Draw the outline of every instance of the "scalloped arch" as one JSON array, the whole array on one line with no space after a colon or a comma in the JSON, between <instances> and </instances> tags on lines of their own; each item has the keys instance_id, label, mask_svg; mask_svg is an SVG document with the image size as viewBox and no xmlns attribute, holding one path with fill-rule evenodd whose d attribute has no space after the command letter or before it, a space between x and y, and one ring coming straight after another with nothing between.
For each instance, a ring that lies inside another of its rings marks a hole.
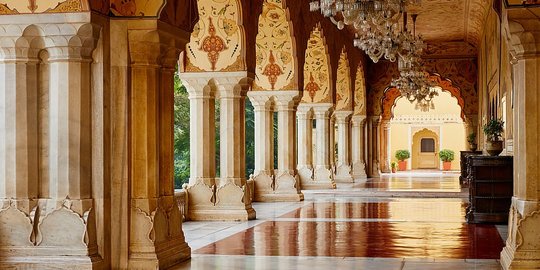
<instances>
[{"instance_id":1,"label":"scalloped arch","mask_svg":"<svg viewBox=\"0 0 540 270\"><path fill-rule=\"evenodd\" d=\"M445 91L450 93L452 97L456 98L457 102L461 109L461 117L465 122L465 117L464 108L465 102L463 97L462 97L460 88L454 85L450 79L442 78L438 73L434 73L429 76L429 80L434 82ZM396 104L396 100L402 95L397 88L393 87L387 87L381 100L382 108L382 120L389 120L393 118L393 111Z\"/></svg>"}]
</instances>

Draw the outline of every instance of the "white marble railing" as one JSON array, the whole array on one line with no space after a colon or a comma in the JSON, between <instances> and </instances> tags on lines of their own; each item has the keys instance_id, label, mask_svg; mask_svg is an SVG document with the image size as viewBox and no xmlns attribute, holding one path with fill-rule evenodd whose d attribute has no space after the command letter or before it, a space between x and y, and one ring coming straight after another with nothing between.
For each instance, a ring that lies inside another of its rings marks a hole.
<instances>
[{"instance_id":1,"label":"white marble railing","mask_svg":"<svg viewBox=\"0 0 540 270\"><path fill-rule=\"evenodd\" d=\"M461 123L463 122L462 118L458 115L452 114L442 114L438 115L398 115L394 117L391 121L391 123Z\"/></svg>"}]
</instances>

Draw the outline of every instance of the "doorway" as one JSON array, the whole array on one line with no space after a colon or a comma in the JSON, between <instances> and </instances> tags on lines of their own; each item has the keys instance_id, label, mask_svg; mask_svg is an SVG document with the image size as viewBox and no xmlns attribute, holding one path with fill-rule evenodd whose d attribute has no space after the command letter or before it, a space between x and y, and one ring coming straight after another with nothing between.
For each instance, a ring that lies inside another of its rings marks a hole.
<instances>
[{"instance_id":1,"label":"doorway","mask_svg":"<svg viewBox=\"0 0 540 270\"><path fill-rule=\"evenodd\" d=\"M424 129L414 134L413 138L412 149L412 169L437 169L439 166L438 150L439 140L438 135L434 132L428 129Z\"/></svg>"}]
</instances>

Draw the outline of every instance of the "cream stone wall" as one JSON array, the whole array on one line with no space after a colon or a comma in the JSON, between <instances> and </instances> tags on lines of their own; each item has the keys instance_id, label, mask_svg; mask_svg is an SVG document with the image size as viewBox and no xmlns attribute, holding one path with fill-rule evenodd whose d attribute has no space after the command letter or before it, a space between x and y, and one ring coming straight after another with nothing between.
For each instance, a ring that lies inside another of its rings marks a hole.
<instances>
[{"instance_id":1,"label":"cream stone wall","mask_svg":"<svg viewBox=\"0 0 540 270\"><path fill-rule=\"evenodd\" d=\"M415 109L415 105L402 98L398 99L394 108L394 117L390 123L390 139L388 149L388 157L390 161L397 161L395 154L397 150L408 149L411 153L411 159L408 160L408 170L416 168L417 161L412 148L414 134L425 129L429 130L437 134L436 147L438 151L442 149L449 149L455 151L455 158L452 164L452 170L460 170L459 157L459 151L467 150L465 126L461 117L461 109L457 103L457 100L450 95L450 93L439 90L439 96L434 98L435 108L427 112L423 112ZM439 159L439 168L442 168L442 163Z\"/></svg>"}]
</instances>

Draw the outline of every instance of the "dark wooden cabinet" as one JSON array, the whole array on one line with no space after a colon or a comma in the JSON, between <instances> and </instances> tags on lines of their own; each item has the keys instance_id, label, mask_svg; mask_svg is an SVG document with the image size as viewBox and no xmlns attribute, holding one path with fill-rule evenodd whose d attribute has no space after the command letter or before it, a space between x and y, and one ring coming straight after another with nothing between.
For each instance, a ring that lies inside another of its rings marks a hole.
<instances>
[{"instance_id":1,"label":"dark wooden cabinet","mask_svg":"<svg viewBox=\"0 0 540 270\"><path fill-rule=\"evenodd\" d=\"M459 178L461 187L468 187L469 185L467 178L468 174L467 157L471 155L482 155L482 151L460 151L460 163L461 173Z\"/></svg>"},{"instance_id":2,"label":"dark wooden cabinet","mask_svg":"<svg viewBox=\"0 0 540 270\"><path fill-rule=\"evenodd\" d=\"M467 211L466 218L469 223L500 223L504 224L508 222L508 216L513 194L513 157L509 156L493 156L469 155L467 163L469 172L468 177L470 194L469 199L470 202Z\"/></svg>"}]
</instances>

